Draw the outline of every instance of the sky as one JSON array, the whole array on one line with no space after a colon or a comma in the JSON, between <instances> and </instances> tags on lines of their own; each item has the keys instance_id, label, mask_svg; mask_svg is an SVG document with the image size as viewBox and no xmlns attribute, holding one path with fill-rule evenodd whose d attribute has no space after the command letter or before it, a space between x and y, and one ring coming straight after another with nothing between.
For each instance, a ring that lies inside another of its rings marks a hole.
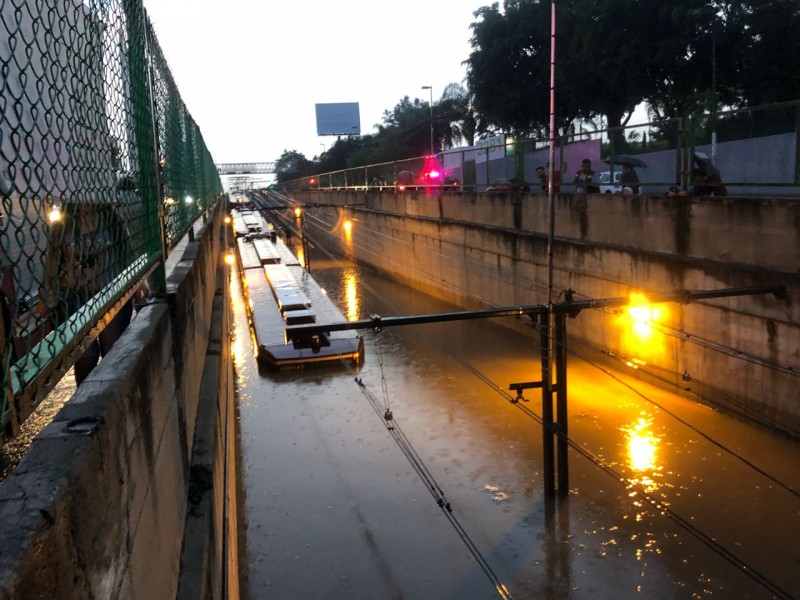
<instances>
[{"instance_id":1,"label":"sky","mask_svg":"<svg viewBox=\"0 0 800 600\"><path fill-rule=\"evenodd\" d=\"M474 12L490 0L471 0L386 2L379 0L144 0L164 55L186 106L200 130L215 163L274 161L286 150L297 150L312 159L334 143L336 138L316 136L315 103L359 102L362 134L373 133L385 110L392 110L404 96L429 101L431 92L420 88L431 84L435 103L449 83L463 83Z\"/></svg>"}]
</instances>

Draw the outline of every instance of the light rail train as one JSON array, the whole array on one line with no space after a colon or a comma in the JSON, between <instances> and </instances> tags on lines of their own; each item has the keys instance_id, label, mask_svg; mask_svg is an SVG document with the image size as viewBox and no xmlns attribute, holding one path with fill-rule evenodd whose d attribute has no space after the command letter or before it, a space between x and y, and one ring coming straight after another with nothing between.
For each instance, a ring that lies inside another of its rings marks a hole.
<instances>
[{"instance_id":1,"label":"light rail train","mask_svg":"<svg viewBox=\"0 0 800 600\"><path fill-rule=\"evenodd\" d=\"M345 318L280 237L256 210L242 208L231 210L232 226L236 242L239 270L246 301L248 314L256 343L258 361L262 366L276 370L344 360L357 365L364 361L364 338L352 331L331 332L307 337L293 336L287 332L287 326L303 324L345 322Z\"/></svg>"}]
</instances>

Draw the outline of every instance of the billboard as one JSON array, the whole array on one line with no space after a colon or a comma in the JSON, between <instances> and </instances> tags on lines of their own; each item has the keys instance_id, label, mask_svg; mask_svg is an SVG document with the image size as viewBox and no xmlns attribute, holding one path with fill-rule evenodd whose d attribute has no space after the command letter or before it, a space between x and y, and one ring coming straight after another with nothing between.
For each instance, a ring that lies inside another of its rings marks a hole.
<instances>
[{"instance_id":1,"label":"billboard","mask_svg":"<svg viewBox=\"0 0 800 600\"><path fill-rule=\"evenodd\" d=\"M497 134L475 142L476 156L476 163L481 163L492 160L503 159L506 155L506 141L505 134Z\"/></svg>"},{"instance_id":2,"label":"billboard","mask_svg":"<svg viewBox=\"0 0 800 600\"><path fill-rule=\"evenodd\" d=\"M352 103L316 103L316 112L317 135L360 135L360 123L359 104L356 102Z\"/></svg>"}]
</instances>

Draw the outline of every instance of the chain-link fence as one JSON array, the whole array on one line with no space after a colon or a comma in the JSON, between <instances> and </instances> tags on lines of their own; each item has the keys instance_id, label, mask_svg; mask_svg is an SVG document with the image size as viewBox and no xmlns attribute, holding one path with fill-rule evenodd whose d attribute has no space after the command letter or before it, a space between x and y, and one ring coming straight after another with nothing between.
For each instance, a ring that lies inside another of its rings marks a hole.
<instances>
[{"instance_id":1,"label":"chain-link fence","mask_svg":"<svg viewBox=\"0 0 800 600\"><path fill-rule=\"evenodd\" d=\"M156 288L164 289L163 261L167 253L222 193L222 185L199 130L183 104L140 0L0 0L0 71L0 190L2 194L0 276L0 345L2 349L2 435L11 435L62 374L83 357L101 330L129 316L132 297L143 280L152 274Z\"/></svg>"},{"instance_id":2,"label":"chain-link fence","mask_svg":"<svg viewBox=\"0 0 800 600\"><path fill-rule=\"evenodd\" d=\"M563 193L583 191L584 187L574 181L587 158L595 172L593 191L610 194L625 192L626 183L632 183L633 193L762 196L796 196L800 194L800 102L788 103L669 119L661 119L641 124L612 128L599 128L588 122L577 122L556 139L555 160L557 191ZM549 161L549 140L515 140L503 135L496 135L465 148L448 149L437 154L438 163L431 167L425 157L353 168L306 177L283 184L286 189L316 189L325 190L374 188L407 189L406 180L413 179L417 188L471 191L543 191L537 168L546 166ZM431 169L440 169L440 179L432 182L428 176ZM626 164L632 166L634 175L624 169Z\"/></svg>"}]
</instances>

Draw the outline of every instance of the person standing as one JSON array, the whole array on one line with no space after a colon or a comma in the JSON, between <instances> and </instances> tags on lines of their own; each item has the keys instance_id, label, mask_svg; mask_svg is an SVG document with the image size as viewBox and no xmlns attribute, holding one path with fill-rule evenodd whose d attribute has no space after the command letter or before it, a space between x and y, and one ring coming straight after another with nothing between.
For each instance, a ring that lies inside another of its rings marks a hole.
<instances>
[{"instance_id":1,"label":"person standing","mask_svg":"<svg viewBox=\"0 0 800 600\"><path fill-rule=\"evenodd\" d=\"M576 192L581 193L599 193L599 187L593 184L596 173L592 168L591 161L588 159L583 159L581 165L581 169L577 171L574 180L576 187Z\"/></svg>"},{"instance_id":2,"label":"person standing","mask_svg":"<svg viewBox=\"0 0 800 600\"><path fill-rule=\"evenodd\" d=\"M543 166L539 166L535 168L535 172L541 183L541 190L546 193L548 189L548 180L547 175Z\"/></svg>"},{"instance_id":3,"label":"person standing","mask_svg":"<svg viewBox=\"0 0 800 600\"><path fill-rule=\"evenodd\" d=\"M625 188L630 188L633 194L639 194L639 178L632 165L628 164L623 164L620 176L620 184Z\"/></svg>"},{"instance_id":4,"label":"person standing","mask_svg":"<svg viewBox=\"0 0 800 600\"><path fill-rule=\"evenodd\" d=\"M535 171L541 183L541 188L544 193L548 192L549 176L550 164L549 161L545 167L539 166L535 169ZM554 188L554 194L560 193L560 184L561 174L560 170L554 170L553 174Z\"/></svg>"}]
</instances>

